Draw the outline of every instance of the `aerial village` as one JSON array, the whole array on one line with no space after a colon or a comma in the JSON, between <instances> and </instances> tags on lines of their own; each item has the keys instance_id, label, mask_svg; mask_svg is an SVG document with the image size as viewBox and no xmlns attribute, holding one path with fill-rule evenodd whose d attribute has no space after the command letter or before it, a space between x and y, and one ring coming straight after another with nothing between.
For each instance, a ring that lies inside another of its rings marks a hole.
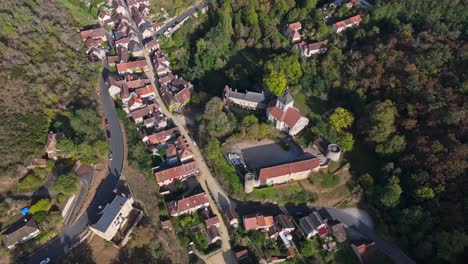
<instances>
[{"instance_id":1,"label":"aerial village","mask_svg":"<svg viewBox=\"0 0 468 264\"><path fill-rule=\"evenodd\" d=\"M92 60L101 61L110 73L105 83L110 96L115 100L115 104L136 127L154 162L151 170L155 180L155 188L163 198L163 203L158 204L160 211L160 222L163 230L176 233L187 248L188 254L208 255L222 248L221 222L226 223L236 260L240 263L278 263L297 257L305 245L313 244L322 248L323 252L334 252L340 250L339 244L348 244L361 263L365 263L379 250L374 241L363 239L348 241L348 227L323 208L309 208L303 211L276 213L262 213L257 211L246 213L238 211L234 203L221 208L199 182L202 173L191 146L196 146L195 139L182 131L168 115L181 113L189 102L196 89L192 83L172 72L168 56L160 49L157 37L162 34L169 37L187 18L176 26L160 33L164 25L152 22L149 17L149 0L109 0L102 5L98 15L99 25L80 32L87 54ZM340 146L323 138L314 140L313 149L300 150L301 154L286 160L272 160L259 164L251 165L258 154L268 156L268 153L256 153L252 156L242 151L230 151L225 158L235 166L243 182L244 192L248 194L259 188L303 180L320 171L327 171L330 162L338 162L342 154ZM309 119L301 114L300 110L294 107L294 100L288 89L279 98L266 91L256 92L240 92L226 85L223 95L224 110L235 113L242 111L262 113L271 125L286 136L293 138L309 124ZM143 212L138 208L133 197L116 189L114 199L100 206L102 213L95 223L89 227L91 231L117 247L123 247L131 237L131 233L142 217ZM302 28L301 21L285 25L283 32L293 47L305 58L327 51L327 41L308 43L303 41L307 32ZM23 222L18 229L2 236L8 248L39 235L39 228L33 220ZM331 25L334 33L340 33L348 28L358 26L364 16L357 15ZM55 158L54 142L62 135L50 133L47 143L48 158ZM46 160L36 159L31 166L46 166ZM247 234L253 242L245 243L242 236ZM345 4L352 9L354 1ZM340 5L343 1L329 5ZM207 6L200 12L206 12Z\"/></svg>"},{"instance_id":2,"label":"aerial village","mask_svg":"<svg viewBox=\"0 0 468 264\"><path fill-rule=\"evenodd\" d=\"M241 216L232 205L222 208L223 215L214 214L207 193L196 180L201 172L188 142L197 145L192 138L186 138L177 126L164 114L156 99L160 97L170 112L178 113L189 103L195 88L190 82L172 73L170 59L159 47L158 40L152 37L161 29L161 25L145 19L148 6L147 1L128 1L131 17L126 17L125 8L114 0L110 9L98 13L103 27L82 32L83 40L88 49L88 54L96 59L107 60L111 73L108 83L110 94L126 114L137 126L141 134L141 139L147 146L149 151L161 161L152 168L160 193L164 198L164 204L160 204L162 228L169 232L182 230L186 235L180 239L187 244L189 254L199 253L208 254L221 248L220 217L226 222L230 233L253 232L263 235L269 246L263 250L264 263L278 263L294 257L300 253L301 244L308 240L319 241L324 251L332 252L340 249L336 246L347 241L346 225L329 215L326 210L314 210L309 213L299 212L295 215L251 213ZM291 161L259 168L251 168L242 153L229 153L229 162L244 170L244 193L251 193L254 189L306 179L310 174L326 169L330 161L339 161L341 153L340 147L320 137L314 143L314 149L306 151L302 156ZM226 111L249 111L262 112L277 130L294 137L310 123L294 105L294 100L288 90L278 98L266 91L243 93L226 86L223 98ZM301 41L307 33L302 27L301 22L286 24L283 34L291 41L293 49L299 50L301 56L307 57L327 51L327 41L308 43ZM378 250L374 242L366 240L352 242L351 247L362 263ZM239 263L256 263L258 258L250 246L236 245L235 257ZM358 15L332 25L333 32L338 33L360 24L362 16ZM167 37L178 28L163 32ZM112 33L104 30L106 25L112 28ZM149 54L149 61L144 57L145 49ZM352 1L346 4L350 9L354 5ZM102 45L107 40L109 45Z\"/></svg>"}]
</instances>

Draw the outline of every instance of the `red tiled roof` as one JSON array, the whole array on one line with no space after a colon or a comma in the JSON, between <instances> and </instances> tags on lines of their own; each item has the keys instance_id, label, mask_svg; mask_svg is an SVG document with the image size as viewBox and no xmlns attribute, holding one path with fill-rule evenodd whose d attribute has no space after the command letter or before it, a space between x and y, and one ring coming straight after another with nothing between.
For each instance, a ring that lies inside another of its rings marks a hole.
<instances>
[{"instance_id":1,"label":"red tiled roof","mask_svg":"<svg viewBox=\"0 0 468 264\"><path fill-rule=\"evenodd\" d=\"M301 22L296 22L288 24L288 27L296 31L302 28Z\"/></svg>"},{"instance_id":2,"label":"red tiled roof","mask_svg":"<svg viewBox=\"0 0 468 264\"><path fill-rule=\"evenodd\" d=\"M275 119L283 122L287 124L290 128L294 127L301 117L303 117L300 112L296 108L292 107L287 108L285 112L281 111L278 107L274 106L267 109L267 113L271 114Z\"/></svg>"},{"instance_id":3,"label":"red tiled roof","mask_svg":"<svg viewBox=\"0 0 468 264\"><path fill-rule=\"evenodd\" d=\"M192 156L193 156L193 154L185 137L184 136L180 136L177 140L176 143L178 151L179 158L182 159Z\"/></svg>"},{"instance_id":4,"label":"red tiled roof","mask_svg":"<svg viewBox=\"0 0 468 264\"><path fill-rule=\"evenodd\" d=\"M210 218L205 221L207 227L211 227L210 226L219 224L219 220L217 216L213 216L215 217Z\"/></svg>"},{"instance_id":5,"label":"red tiled roof","mask_svg":"<svg viewBox=\"0 0 468 264\"><path fill-rule=\"evenodd\" d=\"M236 259L239 260L243 258L248 256L248 251L249 250L246 249L242 250L238 252L235 253Z\"/></svg>"},{"instance_id":6,"label":"red tiled roof","mask_svg":"<svg viewBox=\"0 0 468 264\"><path fill-rule=\"evenodd\" d=\"M135 90L135 93L139 96L141 96L149 94L154 93L154 88L152 84L147 84L145 87L139 88Z\"/></svg>"},{"instance_id":7,"label":"red tiled roof","mask_svg":"<svg viewBox=\"0 0 468 264\"><path fill-rule=\"evenodd\" d=\"M321 226L323 227L318 228L318 232L319 236L323 237L324 236L328 234L328 230L325 226Z\"/></svg>"},{"instance_id":8,"label":"red tiled roof","mask_svg":"<svg viewBox=\"0 0 468 264\"><path fill-rule=\"evenodd\" d=\"M171 208L171 215L173 215L177 213L183 213L191 209L193 209L209 203L209 201L206 193L204 192L199 194L197 194L186 198L180 199L182 200L177 201L177 208Z\"/></svg>"},{"instance_id":9,"label":"red tiled roof","mask_svg":"<svg viewBox=\"0 0 468 264\"><path fill-rule=\"evenodd\" d=\"M290 245L289 247L287 247L288 250L290 254L290 256L294 257L296 254L294 250Z\"/></svg>"},{"instance_id":10,"label":"red tiled roof","mask_svg":"<svg viewBox=\"0 0 468 264\"><path fill-rule=\"evenodd\" d=\"M180 91L174 96L177 102L179 103L183 103L190 99L191 95L190 90L189 91L188 87L186 87Z\"/></svg>"},{"instance_id":11,"label":"red tiled roof","mask_svg":"<svg viewBox=\"0 0 468 264\"><path fill-rule=\"evenodd\" d=\"M281 111L278 107L274 106L275 107L271 107L267 108L267 113L268 113L273 116L276 120L282 121L283 111Z\"/></svg>"},{"instance_id":12,"label":"red tiled roof","mask_svg":"<svg viewBox=\"0 0 468 264\"><path fill-rule=\"evenodd\" d=\"M94 39L90 37L91 38L87 38L85 42L86 47L89 48L95 47L103 43L104 41L104 40L100 38Z\"/></svg>"},{"instance_id":13,"label":"red tiled roof","mask_svg":"<svg viewBox=\"0 0 468 264\"><path fill-rule=\"evenodd\" d=\"M199 170L198 166L195 161L192 161L192 162L175 167L167 169L168 170L160 171L155 173L156 180L158 184L161 184L166 181L175 179L181 177L186 177L195 174L199 172Z\"/></svg>"},{"instance_id":14,"label":"red tiled roof","mask_svg":"<svg viewBox=\"0 0 468 264\"><path fill-rule=\"evenodd\" d=\"M115 45L124 44L128 44L131 40L131 38L130 37L126 37L115 41Z\"/></svg>"},{"instance_id":15,"label":"red tiled roof","mask_svg":"<svg viewBox=\"0 0 468 264\"><path fill-rule=\"evenodd\" d=\"M128 105L130 107L131 107L135 104L141 104L143 103L141 98L137 96L134 96L129 100Z\"/></svg>"},{"instance_id":16,"label":"red tiled roof","mask_svg":"<svg viewBox=\"0 0 468 264\"><path fill-rule=\"evenodd\" d=\"M165 142L167 140L175 134L179 130L176 128L172 128L174 129L165 130L148 136L149 142L153 145Z\"/></svg>"},{"instance_id":17,"label":"red tiled roof","mask_svg":"<svg viewBox=\"0 0 468 264\"><path fill-rule=\"evenodd\" d=\"M148 115L154 111L155 110L151 108L147 106L142 108L131 112L130 115L133 120L144 117L144 116Z\"/></svg>"},{"instance_id":18,"label":"red tiled roof","mask_svg":"<svg viewBox=\"0 0 468 264\"><path fill-rule=\"evenodd\" d=\"M344 21L340 21L336 23L335 22L335 26L338 28L342 28L346 26L346 23Z\"/></svg>"},{"instance_id":19,"label":"red tiled roof","mask_svg":"<svg viewBox=\"0 0 468 264\"><path fill-rule=\"evenodd\" d=\"M119 59L119 57L117 56L108 56L107 59L108 63L111 64L116 63Z\"/></svg>"},{"instance_id":20,"label":"red tiled roof","mask_svg":"<svg viewBox=\"0 0 468 264\"><path fill-rule=\"evenodd\" d=\"M81 31L80 34L83 40L84 41L89 38L94 38L92 39L106 37L106 31L105 29L100 27L100 28L93 29Z\"/></svg>"},{"instance_id":21,"label":"red tiled roof","mask_svg":"<svg viewBox=\"0 0 468 264\"><path fill-rule=\"evenodd\" d=\"M294 127L301 117L303 117L297 109L292 107L288 107L290 108L287 108L284 115L283 116L283 122L287 124L290 128Z\"/></svg>"},{"instance_id":22,"label":"red tiled roof","mask_svg":"<svg viewBox=\"0 0 468 264\"><path fill-rule=\"evenodd\" d=\"M351 17L345 20L335 23L335 27L340 28L346 27L347 25L354 24L359 22L363 19L363 15L358 15Z\"/></svg>"},{"instance_id":23,"label":"red tiled roof","mask_svg":"<svg viewBox=\"0 0 468 264\"><path fill-rule=\"evenodd\" d=\"M170 73L165 76L159 79L159 82L162 84L166 84L173 80L176 77Z\"/></svg>"},{"instance_id":24,"label":"red tiled roof","mask_svg":"<svg viewBox=\"0 0 468 264\"><path fill-rule=\"evenodd\" d=\"M141 68L146 67L148 66L146 60L137 60L139 61L134 61L130 62L117 64L116 66L119 73L127 71L129 69Z\"/></svg>"},{"instance_id":25,"label":"red tiled roof","mask_svg":"<svg viewBox=\"0 0 468 264\"><path fill-rule=\"evenodd\" d=\"M328 44L327 45L327 41L323 41L321 42L311 43L306 45L306 48L310 50L317 50L325 48L327 48Z\"/></svg>"},{"instance_id":26,"label":"red tiled roof","mask_svg":"<svg viewBox=\"0 0 468 264\"><path fill-rule=\"evenodd\" d=\"M133 89L139 88L151 83L149 79L137 79L135 80L131 80L126 82L128 87L128 88Z\"/></svg>"},{"instance_id":27,"label":"red tiled roof","mask_svg":"<svg viewBox=\"0 0 468 264\"><path fill-rule=\"evenodd\" d=\"M281 165L274 166L260 169L258 180L264 180L268 179L282 176L294 173L301 172L314 169L320 166L320 159L316 158L313 158L305 160L290 163Z\"/></svg>"},{"instance_id":28,"label":"red tiled roof","mask_svg":"<svg viewBox=\"0 0 468 264\"><path fill-rule=\"evenodd\" d=\"M257 216L245 216L243 220L245 229L248 230L255 230L259 228L261 228L268 227L273 225L273 217L271 216L255 215Z\"/></svg>"},{"instance_id":29,"label":"red tiled roof","mask_svg":"<svg viewBox=\"0 0 468 264\"><path fill-rule=\"evenodd\" d=\"M357 252L361 257L363 263L368 263L375 257L379 250L375 242L371 241L362 241L353 243L356 247L357 248Z\"/></svg>"}]
</instances>

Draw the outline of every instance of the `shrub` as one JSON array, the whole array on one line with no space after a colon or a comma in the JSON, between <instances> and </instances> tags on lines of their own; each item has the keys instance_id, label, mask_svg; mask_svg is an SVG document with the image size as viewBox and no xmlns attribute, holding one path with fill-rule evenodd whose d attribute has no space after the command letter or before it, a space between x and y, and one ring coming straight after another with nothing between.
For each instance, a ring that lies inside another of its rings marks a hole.
<instances>
[{"instance_id":1,"label":"shrub","mask_svg":"<svg viewBox=\"0 0 468 264\"><path fill-rule=\"evenodd\" d=\"M50 237L55 234L55 230L49 230L49 231L41 233L37 238L37 242L41 243L46 241L49 240Z\"/></svg>"},{"instance_id":2,"label":"shrub","mask_svg":"<svg viewBox=\"0 0 468 264\"><path fill-rule=\"evenodd\" d=\"M33 191L37 189L42 185L43 181L44 180L34 174L29 174L22 180L20 182L17 187L17 191L22 192L28 192Z\"/></svg>"},{"instance_id":3,"label":"shrub","mask_svg":"<svg viewBox=\"0 0 468 264\"><path fill-rule=\"evenodd\" d=\"M38 211L40 212L36 212L33 216L33 218L37 223L41 223L45 221L43 220L45 220L47 216L47 212L45 211Z\"/></svg>"},{"instance_id":4,"label":"shrub","mask_svg":"<svg viewBox=\"0 0 468 264\"><path fill-rule=\"evenodd\" d=\"M76 191L77 187L78 181L76 177L73 173L68 173L64 175L62 175L57 177L56 181L53 183L52 188L55 191L65 193L72 193Z\"/></svg>"},{"instance_id":5,"label":"shrub","mask_svg":"<svg viewBox=\"0 0 468 264\"><path fill-rule=\"evenodd\" d=\"M30 212L31 214L35 214L38 212L44 211L48 211L50 209L51 205L51 201L49 199L45 199L45 198L38 201L33 205L30 208Z\"/></svg>"},{"instance_id":6,"label":"shrub","mask_svg":"<svg viewBox=\"0 0 468 264\"><path fill-rule=\"evenodd\" d=\"M58 204L59 204L64 201L65 197L66 196L62 193L60 193L56 196L56 200Z\"/></svg>"}]
</instances>

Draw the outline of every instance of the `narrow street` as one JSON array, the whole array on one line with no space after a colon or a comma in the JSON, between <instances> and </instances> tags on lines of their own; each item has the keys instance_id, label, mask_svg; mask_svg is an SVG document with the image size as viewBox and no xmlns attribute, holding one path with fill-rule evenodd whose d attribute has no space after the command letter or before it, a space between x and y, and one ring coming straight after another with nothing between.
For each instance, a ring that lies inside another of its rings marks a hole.
<instances>
[{"instance_id":1,"label":"narrow street","mask_svg":"<svg viewBox=\"0 0 468 264\"><path fill-rule=\"evenodd\" d=\"M231 249L229 233L223 219L223 213L219 210L231 204L228 196L216 180L209 169L198 146L194 145L189 139L188 143L193 153L194 159L197 163L200 169L200 174L197 178L204 190L210 194L209 197L210 205L214 213L219 216L220 225L219 230L222 243L222 251L221 253L233 256ZM174 123L179 129L181 134L188 139L190 138L186 127L183 118L177 116L169 111L159 94L159 83L156 78L152 64L150 51L145 48L144 54L150 70L146 74L155 88L156 97L156 101L161 107L161 112L174 122ZM138 30L129 10L128 6L126 6L127 16L132 25ZM139 40L143 43L141 32L138 31Z\"/></svg>"}]
</instances>

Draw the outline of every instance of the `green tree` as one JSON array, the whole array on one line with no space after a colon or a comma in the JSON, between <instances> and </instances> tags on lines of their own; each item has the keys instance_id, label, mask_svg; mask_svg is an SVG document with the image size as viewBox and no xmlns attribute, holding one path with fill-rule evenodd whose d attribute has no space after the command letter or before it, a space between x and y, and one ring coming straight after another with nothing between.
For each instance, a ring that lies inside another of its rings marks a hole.
<instances>
[{"instance_id":1,"label":"green tree","mask_svg":"<svg viewBox=\"0 0 468 264\"><path fill-rule=\"evenodd\" d=\"M338 133L334 142L340 146L343 152L348 152L352 150L353 148L354 143L354 139L352 134L348 132L341 132L343 133Z\"/></svg>"},{"instance_id":2,"label":"green tree","mask_svg":"<svg viewBox=\"0 0 468 264\"><path fill-rule=\"evenodd\" d=\"M339 132L343 131L343 129L350 128L354 122L354 117L350 112L345 109L341 107L339 107L335 109L335 111L329 116L329 121L332 127Z\"/></svg>"},{"instance_id":3,"label":"green tree","mask_svg":"<svg viewBox=\"0 0 468 264\"><path fill-rule=\"evenodd\" d=\"M233 117L231 113L227 114L223 111L224 107L222 100L218 97L214 97L206 104L205 109L203 116L203 122L207 129L210 135L216 137L221 137L226 135L230 133L235 129L236 125L236 121L234 117Z\"/></svg>"},{"instance_id":4,"label":"green tree","mask_svg":"<svg viewBox=\"0 0 468 264\"><path fill-rule=\"evenodd\" d=\"M41 199L34 204L30 207L30 212L31 214L35 214L42 211L48 211L52 205L50 200L45 198L43 199Z\"/></svg>"},{"instance_id":5,"label":"green tree","mask_svg":"<svg viewBox=\"0 0 468 264\"><path fill-rule=\"evenodd\" d=\"M312 242L308 240L306 240L306 241L300 244L299 249L300 254L305 257L311 257L317 254L317 250L314 246Z\"/></svg>"},{"instance_id":6,"label":"green tree","mask_svg":"<svg viewBox=\"0 0 468 264\"><path fill-rule=\"evenodd\" d=\"M40 211L36 212L33 216L33 218L37 223L41 223L45 221L47 216L47 212L45 211Z\"/></svg>"},{"instance_id":7,"label":"green tree","mask_svg":"<svg viewBox=\"0 0 468 264\"><path fill-rule=\"evenodd\" d=\"M369 110L369 126L366 132L368 141L376 143L381 143L385 142L388 138L395 130L395 125L394 127L395 120L398 114L395 106L393 102L389 100L385 100L384 102L379 102L372 105Z\"/></svg>"},{"instance_id":8,"label":"green tree","mask_svg":"<svg viewBox=\"0 0 468 264\"><path fill-rule=\"evenodd\" d=\"M89 143L93 143L99 139L103 137L102 131L97 128L101 127L100 120L95 111L88 109L77 109L73 114L70 121L71 126L76 135L79 139L78 143L84 142Z\"/></svg>"},{"instance_id":9,"label":"green tree","mask_svg":"<svg viewBox=\"0 0 468 264\"><path fill-rule=\"evenodd\" d=\"M390 140L388 140L385 142L377 145L375 150L377 154L384 155L390 155L403 152L405 149L406 145L406 141L404 136L397 135L393 135Z\"/></svg>"},{"instance_id":10,"label":"green tree","mask_svg":"<svg viewBox=\"0 0 468 264\"><path fill-rule=\"evenodd\" d=\"M426 200L434 198L435 195L434 192L431 188L427 187L422 187L415 190L415 197L419 200Z\"/></svg>"},{"instance_id":11,"label":"green tree","mask_svg":"<svg viewBox=\"0 0 468 264\"><path fill-rule=\"evenodd\" d=\"M434 241L436 254L439 259L446 261L450 263L462 263L463 259L465 250L468 245L468 236L464 233L459 231L455 231L451 232L442 231L437 233L434 237Z\"/></svg>"},{"instance_id":12,"label":"green tree","mask_svg":"<svg viewBox=\"0 0 468 264\"><path fill-rule=\"evenodd\" d=\"M76 192L78 185L78 180L76 176L71 172L66 174L58 176L52 186L52 189L58 192L62 192L68 194Z\"/></svg>"},{"instance_id":13,"label":"green tree","mask_svg":"<svg viewBox=\"0 0 468 264\"><path fill-rule=\"evenodd\" d=\"M369 189L373 187L374 183L374 179L370 174L366 173L366 174L361 175L358 180L358 183L365 189Z\"/></svg>"},{"instance_id":14,"label":"green tree","mask_svg":"<svg viewBox=\"0 0 468 264\"><path fill-rule=\"evenodd\" d=\"M399 184L399 180L396 176L392 176L388 181L386 186L383 189L381 193L380 200L380 201L384 206L389 207L395 207L399 202L400 196L402 192L402 190Z\"/></svg>"},{"instance_id":15,"label":"green tree","mask_svg":"<svg viewBox=\"0 0 468 264\"><path fill-rule=\"evenodd\" d=\"M286 89L286 76L283 71L274 69L272 68L267 68L265 75L264 73L263 81L267 89L271 92L277 96L280 96Z\"/></svg>"}]
</instances>

